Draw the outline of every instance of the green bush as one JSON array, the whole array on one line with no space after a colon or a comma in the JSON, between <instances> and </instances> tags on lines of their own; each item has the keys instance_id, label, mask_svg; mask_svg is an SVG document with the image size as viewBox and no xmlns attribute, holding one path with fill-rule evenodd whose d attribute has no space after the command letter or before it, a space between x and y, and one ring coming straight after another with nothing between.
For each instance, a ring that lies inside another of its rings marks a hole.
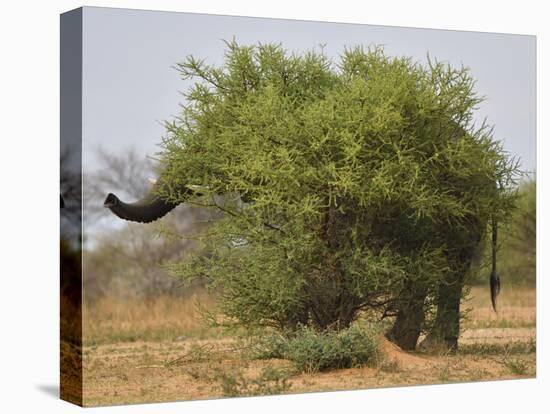
<instances>
[{"instance_id":1,"label":"green bush","mask_svg":"<svg viewBox=\"0 0 550 414\"><path fill-rule=\"evenodd\" d=\"M378 326L359 323L354 323L350 327L339 331L331 330L319 332L310 327L301 326L289 337L278 335L264 336L257 343L254 356L258 358L282 358L292 361L298 371L310 373L335 369L357 367L378 364L380 357L379 346L380 330Z\"/></svg>"},{"instance_id":2,"label":"green bush","mask_svg":"<svg viewBox=\"0 0 550 414\"><path fill-rule=\"evenodd\" d=\"M290 53L279 45L242 46L229 42L223 64L217 68L191 56L177 66L183 79L196 81L186 94L187 101L177 119L166 124L167 134L160 153L163 173L159 180L159 196L167 200L204 206L223 212L225 217L195 236L209 254L191 254L171 270L184 280L205 279L209 287L220 291L220 309L224 323L252 328L270 327L285 333L306 325L319 332L344 329L351 325L362 311L372 309L380 314L398 316L392 338L402 346L405 338L412 348L427 317L437 312L433 329L444 339L458 337L459 304L465 277L475 245L486 236L490 218L505 219L513 204L513 179L517 166L494 138L489 125L474 125L474 111L482 100L474 91L475 82L466 67L456 69L436 61L424 66L406 57L388 57L381 48L349 48L334 62L322 52ZM313 332L301 332L303 346L311 345L311 352L331 353L332 340L345 344L346 338L338 336L313 338ZM345 365L348 361L335 355L329 359ZM292 352L302 359L298 342Z\"/></svg>"}]
</instances>

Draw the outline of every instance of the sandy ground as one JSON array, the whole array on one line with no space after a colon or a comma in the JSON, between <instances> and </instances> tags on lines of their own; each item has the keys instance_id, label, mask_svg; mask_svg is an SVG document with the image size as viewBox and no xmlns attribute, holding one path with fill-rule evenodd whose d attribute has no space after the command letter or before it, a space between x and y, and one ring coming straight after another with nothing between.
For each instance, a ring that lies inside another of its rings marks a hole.
<instances>
[{"instance_id":1,"label":"sandy ground","mask_svg":"<svg viewBox=\"0 0 550 414\"><path fill-rule=\"evenodd\" d=\"M243 383L255 381L266 367L272 367L284 372L292 369L289 362L281 360L249 360L232 357L230 352L223 352L224 349L231 349L231 342L227 340L181 341L155 343L137 342L91 347L85 350L84 357L85 362L84 371L85 405L104 405L158 401L187 400L216 398L240 394L228 394L226 382L241 376ZM382 346L385 358L378 368L368 367L338 370L324 373L290 375L281 389L274 384L268 385L264 390L252 387L252 393L292 393L360 389L406 385L429 384L533 377L535 373L535 352L509 355L505 352L488 355L467 354L447 355L430 355L407 353L385 340ZM534 337L534 328L521 329L481 329L468 331L462 339L461 344L479 343L481 337L483 343L502 343L507 335L527 341ZM207 346L212 350L221 351L216 357L203 361L182 361L171 365L166 363L186 355L192 342ZM248 395L246 391L241 395Z\"/></svg>"},{"instance_id":2,"label":"sandy ground","mask_svg":"<svg viewBox=\"0 0 550 414\"><path fill-rule=\"evenodd\" d=\"M460 351L454 355L440 355L405 352L387 341L382 341L383 360L376 368L365 367L310 374L297 373L289 362L284 360L252 360L242 357L231 339L196 339L199 337L175 336L168 340L159 335L146 341L115 341L111 343L97 342L84 348L84 404L88 406L183 400L207 399L237 396L328 391L460 382L527 378L536 376L535 338L536 340L534 290L503 296L498 314L493 313L488 304L485 289L480 289L472 299L473 308L464 322L459 345ZM275 377L263 374L267 372L276 372ZM191 349L195 349L193 357L189 357ZM97 338L109 338L104 335Z\"/></svg>"}]
</instances>

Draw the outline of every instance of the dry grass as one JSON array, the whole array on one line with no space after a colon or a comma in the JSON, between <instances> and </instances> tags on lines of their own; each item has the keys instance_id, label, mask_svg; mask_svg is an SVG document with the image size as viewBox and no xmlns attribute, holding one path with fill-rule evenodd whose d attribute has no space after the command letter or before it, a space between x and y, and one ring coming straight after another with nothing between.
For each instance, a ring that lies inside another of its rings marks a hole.
<instances>
[{"instance_id":1,"label":"dry grass","mask_svg":"<svg viewBox=\"0 0 550 414\"><path fill-rule=\"evenodd\" d=\"M327 391L409 385L508 379L533 377L536 373L535 316L535 290L526 288L507 289L504 285L500 300L500 310L498 316L492 311L487 288L473 288L466 306L472 308L460 339L460 352L455 355L433 355L406 353L387 343L381 349L387 357L379 366L336 370L322 373L308 374L295 372L290 362L282 360L250 360L234 350L238 347L232 338L221 337L220 332L206 328L199 318L195 304L197 297L207 306L212 306L212 301L202 293L195 297L185 300L167 297L144 303L137 301L122 302L106 300L84 310L84 404L88 406L160 401L189 400L245 395ZM180 358L178 363L169 363Z\"/></svg>"},{"instance_id":2,"label":"dry grass","mask_svg":"<svg viewBox=\"0 0 550 414\"><path fill-rule=\"evenodd\" d=\"M183 340L190 337L201 338L216 336L220 333L205 326L197 306L197 302L207 308L213 308L214 300L203 291L199 291L188 298L165 296L145 301L137 299L123 300L118 300L111 298L104 298L91 305L83 306L83 336L85 345L94 345L111 343L141 341L145 340L153 342Z\"/></svg>"},{"instance_id":3,"label":"dry grass","mask_svg":"<svg viewBox=\"0 0 550 414\"><path fill-rule=\"evenodd\" d=\"M498 297L498 305L508 307L534 307L536 304L536 291L533 287L521 286L512 286L504 284ZM484 308L491 309L490 294L488 283L487 286L476 286L471 288L467 303L470 306L479 309Z\"/></svg>"},{"instance_id":4,"label":"dry grass","mask_svg":"<svg viewBox=\"0 0 550 414\"><path fill-rule=\"evenodd\" d=\"M468 329L493 328L534 328L536 325L536 294L535 289L527 287L514 287L504 285L498 298L497 307L498 312L494 313L490 300L489 287L478 287L472 288L469 296L463 304L463 308L471 308L463 324L463 328Z\"/></svg>"}]
</instances>

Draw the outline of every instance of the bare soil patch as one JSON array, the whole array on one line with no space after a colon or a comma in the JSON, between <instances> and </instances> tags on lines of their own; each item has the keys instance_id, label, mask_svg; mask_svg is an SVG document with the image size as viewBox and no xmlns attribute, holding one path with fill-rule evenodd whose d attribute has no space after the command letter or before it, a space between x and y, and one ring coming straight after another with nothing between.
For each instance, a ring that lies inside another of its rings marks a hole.
<instances>
[{"instance_id":1,"label":"bare soil patch","mask_svg":"<svg viewBox=\"0 0 550 414\"><path fill-rule=\"evenodd\" d=\"M381 343L385 358L378 368L363 367L311 374L292 374L292 364L283 360L252 360L232 358L222 352L220 357L209 360L171 365L166 363L186 354L193 342L210 345L212 349L227 349L232 341L211 339L200 341L151 343L147 342L122 343L114 345L103 345L86 348L84 355L84 405L104 405L158 401L189 400L228 397L224 382L240 376L245 383L257 380L263 370L270 368L289 373L285 392L290 393L327 391L411 385L520 378L535 376L535 353L508 355L504 352L491 355L428 355L405 352L386 340ZM473 333L476 338L485 335L485 341L489 343L491 330L481 330ZM507 358L519 367L516 371L508 365Z\"/></svg>"}]
</instances>

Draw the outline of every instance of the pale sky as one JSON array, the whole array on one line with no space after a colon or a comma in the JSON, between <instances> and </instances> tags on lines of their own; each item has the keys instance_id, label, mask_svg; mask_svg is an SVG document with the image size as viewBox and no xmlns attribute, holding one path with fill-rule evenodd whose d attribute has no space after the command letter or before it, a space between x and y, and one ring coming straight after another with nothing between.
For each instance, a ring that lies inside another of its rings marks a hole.
<instances>
[{"instance_id":1,"label":"pale sky","mask_svg":"<svg viewBox=\"0 0 550 414\"><path fill-rule=\"evenodd\" d=\"M394 27L242 17L85 7L83 17L83 165L85 172L94 170L93 150L99 145L113 152L121 152L132 146L148 155L155 154L164 131L160 121L169 120L178 113L183 97L178 91L186 91L190 84L182 81L172 66L191 54L216 66L223 62L224 40L236 39L242 45L272 42L281 43L285 49L298 52L311 49L323 44L327 55L337 61L345 46L367 45L384 45L387 55L407 56L424 63L427 55L457 67L463 65L471 68L471 74L476 80L476 91L487 98L476 115L477 121L487 117L489 123L495 125L494 134L511 154L521 157L523 170L535 171L536 165L536 139L535 106L536 102L535 65L536 40L534 36Z\"/></svg>"}]
</instances>

